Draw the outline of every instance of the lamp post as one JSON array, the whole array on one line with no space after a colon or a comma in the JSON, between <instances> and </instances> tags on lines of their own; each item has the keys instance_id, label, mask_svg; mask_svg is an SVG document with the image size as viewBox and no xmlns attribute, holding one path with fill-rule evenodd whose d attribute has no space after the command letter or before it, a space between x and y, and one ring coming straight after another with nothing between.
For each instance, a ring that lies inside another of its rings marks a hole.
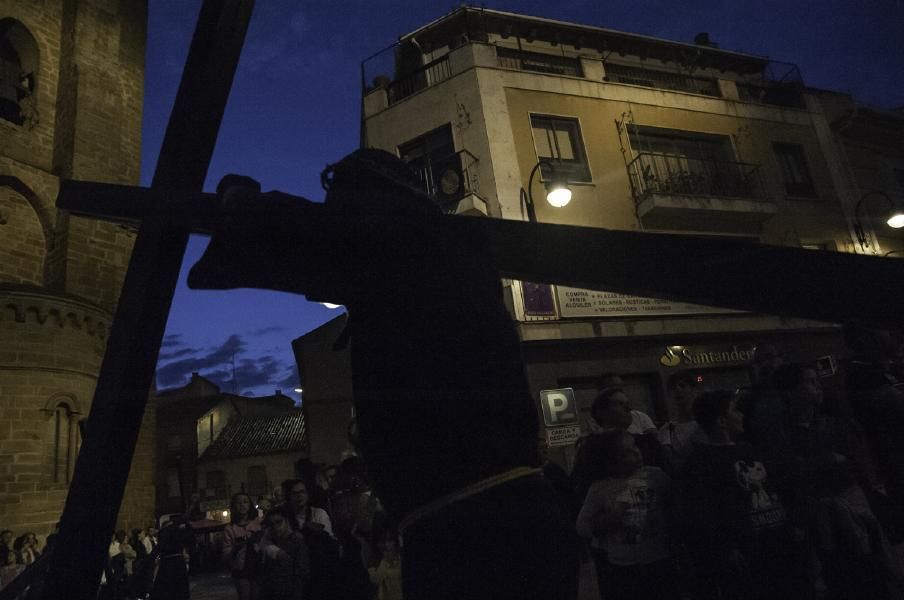
<instances>
[{"instance_id":1,"label":"lamp post","mask_svg":"<svg viewBox=\"0 0 904 600\"><path fill-rule=\"evenodd\" d=\"M529 176L526 190L522 187L520 191L520 199L523 206L525 206L529 222L537 222L532 192L533 179L543 164L549 169L549 177L544 182L547 192L546 200L553 206L558 208L566 206L570 201L572 195L565 178L556 174L555 165L547 160L541 159L534 165Z\"/></svg>"},{"instance_id":2,"label":"lamp post","mask_svg":"<svg viewBox=\"0 0 904 600\"><path fill-rule=\"evenodd\" d=\"M897 229L904 226L904 213L900 209L896 208L895 204L885 193L877 191L870 191L863 195L858 202L855 208L855 220L854 227L857 240L863 251L870 245L870 241L863 227L861 219L861 211L866 199L876 196L883 198L888 205L890 210L889 215L886 222L889 227Z\"/></svg>"}]
</instances>

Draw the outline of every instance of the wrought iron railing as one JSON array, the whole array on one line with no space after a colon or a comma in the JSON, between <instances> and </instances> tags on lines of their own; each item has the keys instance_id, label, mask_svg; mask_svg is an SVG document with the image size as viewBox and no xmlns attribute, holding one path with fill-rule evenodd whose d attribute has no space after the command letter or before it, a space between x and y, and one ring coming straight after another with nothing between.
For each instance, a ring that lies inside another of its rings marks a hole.
<instances>
[{"instance_id":1,"label":"wrought iron railing","mask_svg":"<svg viewBox=\"0 0 904 600\"><path fill-rule=\"evenodd\" d=\"M628 171L635 200L639 201L651 194L659 194L732 197L758 200L763 198L759 177L759 164L691 158L685 156L654 153L640 153L628 165Z\"/></svg>"},{"instance_id":2,"label":"wrought iron railing","mask_svg":"<svg viewBox=\"0 0 904 600\"><path fill-rule=\"evenodd\" d=\"M682 74L608 63L605 66L606 75L605 79L610 82L646 86L646 87L699 94L715 97L722 97L717 81L711 78L694 77Z\"/></svg>"},{"instance_id":3,"label":"wrought iron railing","mask_svg":"<svg viewBox=\"0 0 904 600\"><path fill-rule=\"evenodd\" d=\"M739 98L743 101L802 109L806 107L803 95L803 80L799 69L795 64L770 61L760 72L746 76L736 82Z\"/></svg>"},{"instance_id":4,"label":"wrought iron railing","mask_svg":"<svg viewBox=\"0 0 904 600\"><path fill-rule=\"evenodd\" d=\"M390 105L410 96L419 91L451 77L451 69L448 59L448 54L402 77L391 82L387 87L388 99Z\"/></svg>"},{"instance_id":5,"label":"wrought iron railing","mask_svg":"<svg viewBox=\"0 0 904 600\"><path fill-rule=\"evenodd\" d=\"M739 98L744 101L794 108L805 108L805 103L802 93L802 85L794 83L746 83L738 82L737 86Z\"/></svg>"},{"instance_id":6,"label":"wrought iron railing","mask_svg":"<svg viewBox=\"0 0 904 600\"><path fill-rule=\"evenodd\" d=\"M584 77L580 59L571 57L529 52L516 49L496 46L497 63L499 67L559 75L578 77Z\"/></svg>"},{"instance_id":7,"label":"wrought iron railing","mask_svg":"<svg viewBox=\"0 0 904 600\"><path fill-rule=\"evenodd\" d=\"M416 175L421 182L426 192L434 197L445 212L455 212L459 200L471 193L479 197L479 159L467 150L461 150L442 158L433 160L429 163L415 170Z\"/></svg>"}]
</instances>

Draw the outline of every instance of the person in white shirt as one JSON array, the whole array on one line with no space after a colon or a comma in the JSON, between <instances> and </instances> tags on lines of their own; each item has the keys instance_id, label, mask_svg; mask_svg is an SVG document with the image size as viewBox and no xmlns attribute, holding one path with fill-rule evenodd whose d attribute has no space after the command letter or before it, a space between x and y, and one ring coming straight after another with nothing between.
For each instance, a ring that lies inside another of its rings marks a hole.
<instances>
[{"instance_id":1,"label":"person in white shirt","mask_svg":"<svg viewBox=\"0 0 904 600\"><path fill-rule=\"evenodd\" d=\"M300 529L307 527L314 527L325 530L328 534L333 535L331 519L326 511L320 508L308 505L307 487L304 481L300 479L291 479L283 482L282 486L283 494L286 499L286 504L296 517Z\"/></svg>"},{"instance_id":2,"label":"person in white shirt","mask_svg":"<svg viewBox=\"0 0 904 600\"><path fill-rule=\"evenodd\" d=\"M630 598L640 600L674 597L676 580L664 504L671 482L667 474L659 468L644 465L640 450L636 446L634 436L624 431L613 430L600 436L598 447L599 455L597 459L603 466L604 477L594 482L589 489L576 523L576 531L580 536L592 538L593 557L597 564L599 587L605 598Z\"/></svg>"},{"instance_id":3,"label":"person in white shirt","mask_svg":"<svg viewBox=\"0 0 904 600\"><path fill-rule=\"evenodd\" d=\"M674 402L675 412L674 418L660 428L658 434L659 441L665 450L669 466L674 471L679 470L693 450L695 444L705 443L705 434L695 419L693 413L693 407L697 394L697 381L695 375L690 372L684 371L672 375L668 381L668 388Z\"/></svg>"},{"instance_id":4,"label":"person in white shirt","mask_svg":"<svg viewBox=\"0 0 904 600\"><path fill-rule=\"evenodd\" d=\"M606 375L601 380L601 389L594 401L591 411L592 418L589 423L590 433L603 433L617 429L625 429L629 433L636 435L644 434L656 429L654 422L647 414L641 411L631 409L630 401L624 389L624 383L621 377L617 375Z\"/></svg>"}]
</instances>

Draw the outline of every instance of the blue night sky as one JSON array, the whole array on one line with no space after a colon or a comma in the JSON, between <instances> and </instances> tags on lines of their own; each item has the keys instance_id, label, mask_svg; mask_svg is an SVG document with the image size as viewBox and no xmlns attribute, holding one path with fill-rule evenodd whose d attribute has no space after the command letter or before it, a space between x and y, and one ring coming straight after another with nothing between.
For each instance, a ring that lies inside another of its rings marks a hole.
<instances>
[{"instance_id":1,"label":"blue night sky","mask_svg":"<svg viewBox=\"0 0 904 600\"><path fill-rule=\"evenodd\" d=\"M250 175L262 182L264 189L278 189L317 200L323 199L318 176L323 167L353 150L358 144L360 111L360 61L394 42L398 37L456 8L458 2L413 0L336 0L325 2L258 0L205 187L211 192L222 175L232 172ZM798 64L807 86L851 92L864 104L885 108L904 106L904 35L904 0L793 0L716 0L677 2L673 0L561 0L557 3L526 0L521 2L485 1L480 6L689 42L703 30L724 49L746 52ZM290 342L338 313L290 294L251 290L224 292L189 291L185 284L186 272L202 253L207 238L192 236L159 359L157 381L159 389L184 385L194 370L217 382L224 390L261 396L299 385ZM201 2L197 0L150 0L144 109L142 185L149 185ZM232 384L233 358L237 384Z\"/></svg>"}]
</instances>

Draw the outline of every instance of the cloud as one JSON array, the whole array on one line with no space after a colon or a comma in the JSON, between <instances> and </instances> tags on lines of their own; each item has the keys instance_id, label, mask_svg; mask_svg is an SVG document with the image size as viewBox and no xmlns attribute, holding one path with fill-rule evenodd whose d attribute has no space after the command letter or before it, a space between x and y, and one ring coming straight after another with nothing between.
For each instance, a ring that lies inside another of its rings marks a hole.
<instances>
[{"instance_id":1,"label":"cloud","mask_svg":"<svg viewBox=\"0 0 904 600\"><path fill-rule=\"evenodd\" d=\"M285 331L287 329L282 326L270 326L258 329L251 332L250 335L258 336Z\"/></svg>"},{"instance_id":2,"label":"cloud","mask_svg":"<svg viewBox=\"0 0 904 600\"><path fill-rule=\"evenodd\" d=\"M163 348L167 348L175 346L181 345L185 342L182 342L182 334L169 334L164 336L161 346Z\"/></svg>"},{"instance_id":3,"label":"cloud","mask_svg":"<svg viewBox=\"0 0 904 600\"><path fill-rule=\"evenodd\" d=\"M158 361L170 360L184 356L187 356L198 352L198 350L194 348L190 348L186 347L181 349L175 350L171 352L161 352L158 358Z\"/></svg>"},{"instance_id":4,"label":"cloud","mask_svg":"<svg viewBox=\"0 0 904 600\"><path fill-rule=\"evenodd\" d=\"M183 384L191 373L205 371L231 364L233 357L242 353L248 345L237 333L229 336L224 343L205 354L201 351L194 351L195 355L171 362L161 366L158 361L157 378L158 384L164 387L168 387ZM182 356L188 356L184 352L178 350L172 353Z\"/></svg>"},{"instance_id":5,"label":"cloud","mask_svg":"<svg viewBox=\"0 0 904 600\"><path fill-rule=\"evenodd\" d=\"M168 336L171 350L161 353L157 370L157 380L159 388L169 388L184 385L190 380L191 374L196 372L217 385L223 392L232 392L247 396L272 394L276 389L291 390L299 384L295 365L288 354L284 357L278 352L284 348L275 348L270 353L257 356L248 356L249 348L247 337L232 333L221 345L204 350L179 346L182 342L182 335ZM273 326L261 328L252 333L259 334L282 331L283 327Z\"/></svg>"}]
</instances>

